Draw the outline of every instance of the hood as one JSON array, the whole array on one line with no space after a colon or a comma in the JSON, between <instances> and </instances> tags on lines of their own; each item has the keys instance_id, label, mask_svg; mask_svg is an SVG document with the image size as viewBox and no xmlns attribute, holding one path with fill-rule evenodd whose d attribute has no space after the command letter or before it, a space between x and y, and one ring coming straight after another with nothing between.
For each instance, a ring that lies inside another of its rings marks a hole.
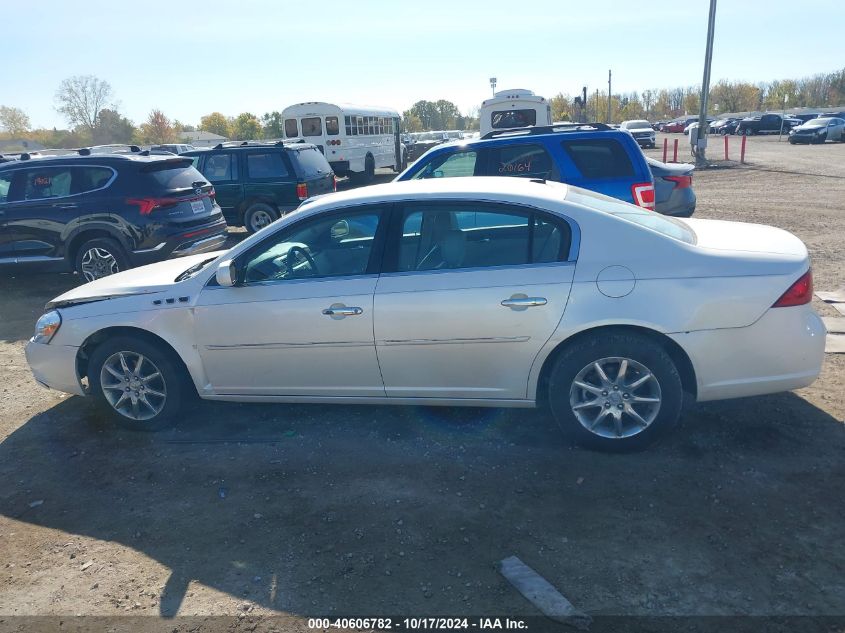
<instances>
[{"instance_id":1,"label":"hood","mask_svg":"<svg viewBox=\"0 0 845 633\"><path fill-rule=\"evenodd\" d=\"M813 131L819 129L826 128L828 123L820 124L813 121L810 121L798 126L794 128L793 127L794 131Z\"/></svg>"},{"instance_id":2,"label":"hood","mask_svg":"<svg viewBox=\"0 0 845 633\"><path fill-rule=\"evenodd\" d=\"M649 127L638 127L634 128L624 128L628 131L633 133L634 132L647 132L652 133L654 132L653 128Z\"/></svg>"},{"instance_id":3,"label":"hood","mask_svg":"<svg viewBox=\"0 0 845 633\"><path fill-rule=\"evenodd\" d=\"M127 296L160 292L177 284L176 277L192 266L201 262L219 257L224 251L217 251L168 260L132 269L102 278L77 287L53 299L46 305L47 309L66 307L79 304Z\"/></svg>"}]
</instances>

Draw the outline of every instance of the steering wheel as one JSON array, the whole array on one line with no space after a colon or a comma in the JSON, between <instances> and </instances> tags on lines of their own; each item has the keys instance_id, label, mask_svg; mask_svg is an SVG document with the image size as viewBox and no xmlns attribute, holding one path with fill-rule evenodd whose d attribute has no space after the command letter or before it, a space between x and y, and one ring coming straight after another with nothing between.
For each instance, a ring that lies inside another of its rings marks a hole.
<instances>
[{"instance_id":1,"label":"steering wheel","mask_svg":"<svg viewBox=\"0 0 845 633\"><path fill-rule=\"evenodd\" d=\"M314 275L320 275L316 264L313 258L305 248L298 246L292 246L288 251L286 255L286 263L289 270L293 275L296 263L294 256L295 253L302 255L307 262L311 270Z\"/></svg>"}]
</instances>

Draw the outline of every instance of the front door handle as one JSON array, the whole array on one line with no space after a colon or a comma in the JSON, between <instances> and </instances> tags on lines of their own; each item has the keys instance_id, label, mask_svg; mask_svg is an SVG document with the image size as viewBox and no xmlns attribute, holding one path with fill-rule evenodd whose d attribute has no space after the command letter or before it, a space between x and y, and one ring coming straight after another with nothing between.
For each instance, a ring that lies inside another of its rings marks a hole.
<instances>
[{"instance_id":1,"label":"front door handle","mask_svg":"<svg viewBox=\"0 0 845 633\"><path fill-rule=\"evenodd\" d=\"M334 306L322 310L322 314L328 316L351 316L363 314L363 309L359 307Z\"/></svg>"},{"instance_id":2,"label":"front door handle","mask_svg":"<svg viewBox=\"0 0 845 633\"><path fill-rule=\"evenodd\" d=\"M543 297L515 296L500 302L502 306L511 308L516 310L523 309L530 307L546 305L547 303L547 299Z\"/></svg>"},{"instance_id":3,"label":"front door handle","mask_svg":"<svg viewBox=\"0 0 845 633\"><path fill-rule=\"evenodd\" d=\"M74 203L62 203L54 205L55 206L60 209L75 209L79 206L78 205Z\"/></svg>"}]
</instances>

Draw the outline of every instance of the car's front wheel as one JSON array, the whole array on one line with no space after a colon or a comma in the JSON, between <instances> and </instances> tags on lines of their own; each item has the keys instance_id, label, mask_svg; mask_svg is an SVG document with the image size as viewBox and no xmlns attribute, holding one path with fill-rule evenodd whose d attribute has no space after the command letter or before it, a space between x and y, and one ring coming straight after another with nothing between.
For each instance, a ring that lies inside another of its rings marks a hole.
<instances>
[{"instance_id":1,"label":"car's front wheel","mask_svg":"<svg viewBox=\"0 0 845 633\"><path fill-rule=\"evenodd\" d=\"M153 431L171 426L175 423L186 393L193 388L173 355L144 340L127 337L116 337L107 340L95 349L89 360L88 378L91 391L116 423L130 430Z\"/></svg>"},{"instance_id":2,"label":"car's front wheel","mask_svg":"<svg viewBox=\"0 0 845 633\"><path fill-rule=\"evenodd\" d=\"M557 360L549 380L549 402L554 416L564 431L581 445L604 451L623 452L643 449L677 423L683 400L683 388L677 368L665 349L647 337L625 333L613 333L581 340L562 352Z\"/></svg>"}]
</instances>

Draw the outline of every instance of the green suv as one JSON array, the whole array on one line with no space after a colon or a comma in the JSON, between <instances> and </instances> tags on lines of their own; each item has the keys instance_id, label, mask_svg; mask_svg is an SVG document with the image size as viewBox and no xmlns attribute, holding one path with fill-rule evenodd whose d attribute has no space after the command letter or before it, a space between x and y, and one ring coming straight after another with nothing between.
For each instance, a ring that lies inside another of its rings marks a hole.
<instances>
[{"instance_id":1,"label":"green suv","mask_svg":"<svg viewBox=\"0 0 845 633\"><path fill-rule=\"evenodd\" d=\"M217 201L229 226L245 226L249 232L253 233L298 207L301 202L312 196L332 192L336 187L336 180L331 168L324 156L315 145L299 141L274 143L241 142L220 144L210 149L189 151L180 156L192 158L195 166L214 187Z\"/></svg>"}]
</instances>

